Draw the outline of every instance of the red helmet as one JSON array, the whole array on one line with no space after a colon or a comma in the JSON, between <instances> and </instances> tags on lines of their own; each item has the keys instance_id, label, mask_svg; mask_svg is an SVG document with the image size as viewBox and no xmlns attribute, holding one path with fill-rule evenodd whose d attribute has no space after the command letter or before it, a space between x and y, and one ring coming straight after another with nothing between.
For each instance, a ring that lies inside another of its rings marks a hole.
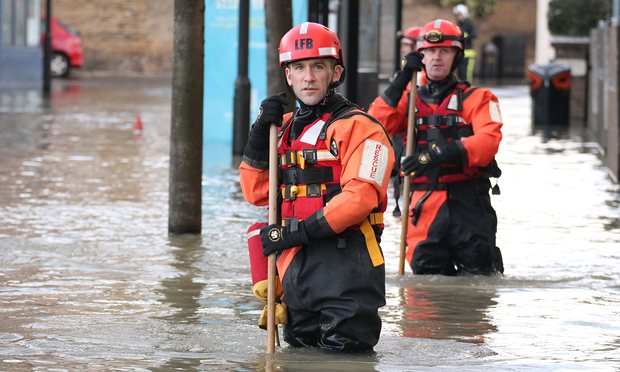
<instances>
[{"instance_id":1,"label":"red helmet","mask_svg":"<svg viewBox=\"0 0 620 372\"><path fill-rule=\"evenodd\" d=\"M461 29L456 25L449 21L441 19L437 19L428 23L421 29L420 34L417 38L417 49L419 50L427 48L440 47L455 47L462 51L463 49L463 38Z\"/></svg>"},{"instance_id":2,"label":"red helmet","mask_svg":"<svg viewBox=\"0 0 620 372\"><path fill-rule=\"evenodd\" d=\"M331 57L337 60L340 65L344 67L341 46L338 36L331 30L322 24L310 22L306 22L296 26L290 30L282 37L279 47L279 62L281 66L293 61L312 58Z\"/></svg>"},{"instance_id":3,"label":"red helmet","mask_svg":"<svg viewBox=\"0 0 620 372\"><path fill-rule=\"evenodd\" d=\"M401 41L410 41L411 43L415 43L417 38L420 34L422 27L417 26L413 26L405 30L405 31L400 34L401 38Z\"/></svg>"}]
</instances>

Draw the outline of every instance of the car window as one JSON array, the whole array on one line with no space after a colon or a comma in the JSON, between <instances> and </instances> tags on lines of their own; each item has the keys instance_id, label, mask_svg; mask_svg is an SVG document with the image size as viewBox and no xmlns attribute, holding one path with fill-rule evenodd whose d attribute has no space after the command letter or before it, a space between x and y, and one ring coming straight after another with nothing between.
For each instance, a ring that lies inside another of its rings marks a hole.
<instances>
[{"instance_id":1,"label":"car window","mask_svg":"<svg viewBox=\"0 0 620 372\"><path fill-rule=\"evenodd\" d=\"M62 26L65 30L73 35L77 36L79 35L78 31L74 29L74 28L67 24L61 21L59 21Z\"/></svg>"}]
</instances>

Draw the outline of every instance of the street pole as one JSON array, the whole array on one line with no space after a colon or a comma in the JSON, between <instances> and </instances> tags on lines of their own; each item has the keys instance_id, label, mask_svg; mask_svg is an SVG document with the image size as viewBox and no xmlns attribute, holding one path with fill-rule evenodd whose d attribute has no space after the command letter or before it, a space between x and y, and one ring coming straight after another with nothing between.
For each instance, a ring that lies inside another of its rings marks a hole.
<instances>
[{"instance_id":1,"label":"street pole","mask_svg":"<svg viewBox=\"0 0 620 372\"><path fill-rule=\"evenodd\" d=\"M248 55L249 33L249 0L239 0L238 55L238 74L235 83L234 109L233 112L233 155L235 156L243 154L244 147L248 140L249 125L250 97L250 82L248 76Z\"/></svg>"},{"instance_id":2,"label":"street pole","mask_svg":"<svg viewBox=\"0 0 620 372\"><path fill-rule=\"evenodd\" d=\"M395 7L395 26L394 35L403 30L402 23L402 0L397 0ZM395 41L394 58L394 71L398 71L401 69L401 65L400 44L400 39L398 36Z\"/></svg>"},{"instance_id":3,"label":"street pole","mask_svg":"<svg viewBox=\"0 0 620 372\"><path fill-rule=\"evenodd\" d=\"M46 28L44 41L43 56L43 92L45 96L49 96L51 91L51 74L50 70L51 54L51 24L52 4L52 0L46 0L46 21L45 28Z\"/></svg>"},{"instance_id":4,"label":"street pole","mask_svg":"<svg viewBox=\"0 0 620 372\"><path fill-rule=\"evenodd\" d=\"M359 9L360 5L358 1L347 0L341 2L341 8L338 31L340 37L343 50L347 73L346 79L343 85L344 90L344 94L351 102L357 102L360 96L358 90L358 84L359 76L358 71L359 49L358 45L359 37Z\"/></svg>"},{"instance_id":5,"label":"street pole","mask_svg":"<svg viewBox=\"0 0 620 372\"><path fill-rule=\"evenodd\" d=\"M174 9L173 71L172 86L170 162L169 183L169 234L201 233L201 202L203 119L204 38L204 19L205 5L204 0L175 0Z\"/></svg>"}]
</instances>

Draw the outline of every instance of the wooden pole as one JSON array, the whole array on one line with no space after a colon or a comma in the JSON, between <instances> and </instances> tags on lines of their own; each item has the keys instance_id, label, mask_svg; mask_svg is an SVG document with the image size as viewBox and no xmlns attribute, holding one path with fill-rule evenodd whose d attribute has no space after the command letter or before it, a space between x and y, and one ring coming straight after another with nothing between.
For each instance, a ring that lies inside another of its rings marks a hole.
<instances>
[{"instance_id":1,"label":"wooden pole","mask_svg":"<svg viewBox=\"0 0 620 372\"><path fill-rule=\"evenodd\" d=\"M278 48L281 37L292 28L292 0L271 0L264 2L267 52L267 95L270 96L287 90L287 84L279 62ZM279 344L277 327L275 323L276 255L275 253L268 256L268 287L267 310L267 354L274 353L276 339ZM269 224L278 223L277 218L278 169L277 164L277 126L272 124L270 132L269 191ZM290 100L285 112L292 111L295 107L295 100ZM267 370L273 369L268 359Z\"/></svg>"},{"instance_id":2,"label":"wooden pole","mask_svg":"<svg viewBox=\"0 0 620 372\"><path fill-rule=\"evenodd\" d=\"M269 225L277 223L277 208L278 176L277 147L277 137L278 127L273 123L270 127L269 144L269 194L268 221ZM276 254L272 253L268 258L268 287L267 310L267 343L266 350L267 354L275 353L275 345L276 328L275 319L276 275Z\"/></svg>"},{"instance_id":3,"label":"wooden pole","mask_svg":"<svg viewBox=\"0 0 620 372\"><path fill-rule=\"evenodd\" d=\"M399 275L404 275L404 266L406 250L409 213L409 205L411 200L410 187L410 175L405 174L403 178L403 208L401 232L399 268ZM414 71L411 81L411 85L409 101L408 116L408 121L406 139L406 146L405 157L413 156L415 136L414 138L415 118L415 106L417 91L417 71Z\"/></svg>"}]
</instances>

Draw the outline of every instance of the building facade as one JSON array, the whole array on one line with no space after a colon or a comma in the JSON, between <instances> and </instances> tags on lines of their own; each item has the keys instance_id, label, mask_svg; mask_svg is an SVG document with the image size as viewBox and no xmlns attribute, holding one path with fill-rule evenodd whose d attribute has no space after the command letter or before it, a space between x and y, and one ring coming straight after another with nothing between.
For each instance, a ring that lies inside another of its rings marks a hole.
<instances>
[{"instance_id":1,"label":"building facade","mask_svg":"<svg viewBox=\"0 0 620 372\"><path fill-rule=\"evenodd\" d=\"M39 0L0 0L0 84L7 85L29 85L41 83L43 73L42 62L43 54L40 45L40 9Z\"/></svg>"}]
</instances>

